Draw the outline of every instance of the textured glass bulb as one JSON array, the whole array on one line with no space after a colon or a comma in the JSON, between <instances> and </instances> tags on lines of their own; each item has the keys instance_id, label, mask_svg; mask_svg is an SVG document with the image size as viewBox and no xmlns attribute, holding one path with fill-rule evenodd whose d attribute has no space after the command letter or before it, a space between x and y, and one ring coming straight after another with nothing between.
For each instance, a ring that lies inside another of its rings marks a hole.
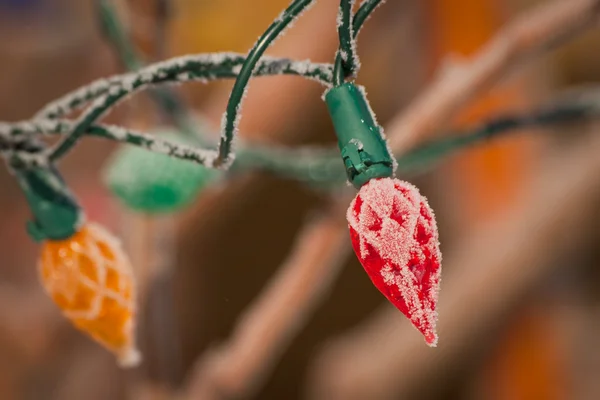
<instances>
[{"instance_id":1,"label":"textured glass bulb","mask_svg":"<svg viewBox=\"0 0 600 400\"><path fill-rule=\"evenodd\" d=\"M406 182L391 178L371 179L362 187L348 209L347 215L353 247L362 265L374 284L391 303L402 312L423 335L430 346L436 346L438 337L436 331L437 313L436 309L439 291L441 268L441 254L439 250L438 232L434 215L425 198L421 195L416 187Z\"/></svg>"},{"instance_id":2,"label":"textured glass bulb","mask_svg":"<svg viewBox=\"0 0 600 400\"><path fill-rule=\"evenodd\" d=\"M106 166L103 173L103 180L110 190L124 205L133 210L146 213L166 213L176 211L190 204L198 195L202 188L210 184L217 177L218 172L189 161L176 159L163 154L154 153L145 149L128 146L123 146L115 152ZM173 132L157 133L157 137L176 143L194 145L193 141Z\"/></svg>"},{"instance_id":3,"label":"textured glass bulb","mask_svg":"<svg viewBox=\"0 0 600 400\"><path fill-rule=\"evenodd\" d=\"M47 240L43 242L39 268L41 282L47 292L65 316L78 328L115 354L121 366L128 367L137 365L140 361L140 355L135 346L134 328L136 312L135 299L135 281L129 261L122 251L119 242L101 226L88 223L73 236L64 240Z\"/></svg>"}]
</instances>

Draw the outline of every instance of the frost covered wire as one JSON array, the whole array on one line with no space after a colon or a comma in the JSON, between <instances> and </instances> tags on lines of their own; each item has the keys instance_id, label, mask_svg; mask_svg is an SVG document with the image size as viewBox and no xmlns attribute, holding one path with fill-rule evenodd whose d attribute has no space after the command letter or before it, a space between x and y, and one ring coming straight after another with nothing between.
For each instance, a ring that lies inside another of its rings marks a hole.
<instances>
[{"instance_id":1,"label":"frost covered wire","mask_svg":"<svg viewBox=\"0 0 600 400\"><path fill-rule=\"evenodd\" d=\"M340 0L339 12L337 22L339 41L339 47L338 54L341 59L341 68L336 69L334 76L336 86L341 84L346 77L354 76L358 68L359 63L356 48L353 31L352 18L352 12L355 0Z\"/></svg>"},{"instance_id":2,"label":"frost covered wire","mask_svg":"<svg viewBox=\"0 0 600 400\"><path fill-rule=\"evenodd\" d=\"M107 82L90 85L93 95L84 89L53 104L42 112L41 115L60 115L68 110L81 104L81 99L89 99L96 97L92 104L78 119L71 133L64 137L48 154L50 161L54 161L65 155L75 144L91 125L126 96L144 88L161 83L174 82L199 81L205 82L217 79L232 78L238 76L237 70L245 59L242 55L232 53L217 53L181 57L152 65L137 72L126 75L119 79L111 79ZM310 79L314 79L326 84L323 78L331 78L330 65L324 64L314 64L307 61L294 61L286 59L265 57L256 66L254 76L286 74L300 75ZM222 158L216 158L211 166L217 167L224 165ZM231 143L222 139L222 142ZM223 154L220 149L219 155Z\"/></svg>"},{"instance_id":3,"label":"frost covered wire","mask_svg":"<svg viewBox=\"0 0 600 400\"><path fill-rule=\"evenodd\" d=\"M179 159L191 161L201 165L207 165L212 156L214 159L214 152L185 145L172 143L145 133L127 129L117 126L91 124L84 134L121 142L144 148L155 153L167 155ZM38 120L9 124L0 123L0 150L34 154L40 151L36 148L30 149L29 143L34 135L43 135L66 134L72 131L74 123L68 120L48 119L50 120ZM33 157L24 157L25 163L31 161L38 164Z\"/></svg>"},{"instance_id":4,"label":"frost covered wire","mask_svg":"<svg viewBox=\"0 0 600 400\"><path fill-rule=\"evenodd\" d=\"M238 129L239 122L241 115L241 105L250 79L258 65L261 58L266 50L285 29L289 25L312 4L315 0L294 0L288 8L272 23L264 34L259 39L250 51L234 84L223 118L221 130L221 137L219 147L219 153L215 166L226 165L231 162L231 150L233 141Z\"/></svg>"},{"instance_id":5,"label":"frost covered wire","mask_svg":"<svg viewBox=\"0 0 600 400\"><path fill-rule=\"evenodd\" d=\"M353 19L353 23L354 37L357 37L358 32L372 13L377 7L385 2L385 0L364 0L359 9L355 15Z\"/></svg>"},{"instance_id":6,"label":"frost covered wire","mask_svg":"<svg viewBox=\"0 0 600 400\"><path fill-rule=\"evenodd\" d=\"M589 90L584 93L569 94L562 96L539 109L528 113L503 116L483 123L476 128L443 136L444 138L424 145L412 151L398 156L398 172L402 175L409 175L423 172L434 165L444 157L496 137L525 128L555 126L560 123L567 123L600 117L600 108L597 90ZM260 169L269 171L289 179L294 179L318 188L334 187L347 181L337 148L306 147L294 148L252 146L247 144L240 146L235 162L230 166L233 173L250 169ZM73 122L69 120L48 119L10 123L0 123L0 152L12 151L23 154L23 159L38 164L44 162L39 157L39 147L33 146L30 142L35 136L61 134L68 134L73 129ZM139 132L115 126L92 124L84 134L117 141L144 148L158 153L208 166L207 162L214 158L214 152L173 143Z\"/></svg>"},{"instance_id":7,"label":"frost covered wire","mask_svg":"<svg viewBox=\"0 0 600 400\"><path fill-rule=\"evenodd\" d=\"M136 81L147 81L151 84L168 83L180 83L194 81L206 82L219 79L230 79L238 77L239 69L246 59L244 54L228 52L205 54L189 55L177 57L148 66L138 71L114 76L107 79L99 79L64 96L48 104L34 116L34 119L59 118L79 109L91 101L106 94L115 86L133 89ZM327 87L331 86L332 80L332 64L312 63L308 60L300 61L283 58L264 56L259 62L252 76L289 75L297 75L318 82Z\"/></svg>"},{"instance_id":8,"label":"frost covered wire","mask_svg":"<svg viewBox=\"0 0 600 400\"><path fill-rule=\"evenodd\" d=\"M354 49L356 57L356 39L362 27L368 18L377 7L382 4L385 0L364 0L352 20L352 30L353 44L351 47ZM342 55L339 50L336 54L336 59L334 65L334 70L333 74L334 78L334 85L337 86L341 85L344 81L346 77L344 72L343 65ZM356 68L355 75L360 66L358 58L355 58Z\"/></svg>"},{"instance_id":9,"label":"frost covered wire","mask_svg":"<svg viewBox=\"0 0 600 400\"><path fill-rule=\"evenodd\" d=\"M244 171L250 169L261 169L270 171L284 177L297 180L317 186L330 186L345 182L346 178L345 172L338 156L339 151L335 148L326 148L309 146L298 148L244 146L239 149L239 154L231 168L232 172ZM214 158L214 152L170 142L145 133L116 126L92 124L84 134L121 142L161 154L207 166L209 161ZM39 149L30 146L29 142L34 136L47 135L64 135L72 130L73 122L68 120L51 119L47 120L28 121L11 124L0 124L0 150L32 154L37 153ZM39 160L25 155L25 159L39 164Z\"/></svg>"},{"instance_id":10,"label":"frost covered wire","mask_svg":"<svg viewBox=\"0 0 600 400\"><path fill-rule=\"evenodd\" d=\"M126 31L125 27L120 18L112 0L96 0L95 4L97 12L96 12L102 32L108 42L113 48L116 54L122 63L128 70L133 71L137 70L144 66L143 60ZM200 145L207 145L208 141L200 135L195 126L196 124L180 98L173 92L166 88L157 88L150 91L151 97L168 118L170 118L178 129L184 134L197 139ZM167 7L162 0L157 3L160 20L168 14Z\"/></svg>"}]
</instances>

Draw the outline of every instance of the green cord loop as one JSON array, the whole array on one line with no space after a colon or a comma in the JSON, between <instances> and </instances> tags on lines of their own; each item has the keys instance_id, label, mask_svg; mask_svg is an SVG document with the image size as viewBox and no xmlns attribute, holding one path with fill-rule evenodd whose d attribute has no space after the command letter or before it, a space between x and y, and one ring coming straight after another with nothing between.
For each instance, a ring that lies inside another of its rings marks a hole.
<instances>
[{"instance_id":1,"label":"green cord loop","mask_svg":"<svg viewBox=\"0 0 600 400\"><path fill-rule=\"evenodd\" d=\"M383 0L367 0L362 3L352 20L352 33L353 39L357 38L359 33L367 19L378 6L382 4ZM336 58L334 64L334 71L333 76L334 82L334 86L339 86L344 83L345 79L349 76L345 72L340 51L336 52ZM357 73L355 71L350 74L351 75ZM341 37L339 42L342 43Z\"/></svg>"},{"instance_id":2,"label":"green cord loop","mask_svg":"<svg viewBox=\"0 0 600 400\"><path fill-rule=\"evenodd\" d=\"M96 5L103 33L114 48L119 58L126 68L131 71L135 71L143 67L145 64L126 31L115 7L113 0L97 0ZM208 145L207 139L199 136L194 126L194 122L181 99L175 93L166 88L158 88L150 91L153 100L175 124L180 131L187 136L197 139L199 145ZM161 8L167 6L160 3L161 11L168 12Z\"/></svg>"},{"instance_id":3,"label":"green cord loop","mask_svg":"<svg viewBox=\"0 0 600 400\"><path fill-rule=\"evenodd\" d=\"M215 163L216 167L230 162L231 150L232 144L239 120L241 103L249 81L256 65L266 50L291 22L295 20L314 0L295 0L282 14L280 17L273 22L267 30L259 39L249 53L236 80L229 99L224 117L223 135L220 140L218 157Z\"/></svg>"}]
</instances>

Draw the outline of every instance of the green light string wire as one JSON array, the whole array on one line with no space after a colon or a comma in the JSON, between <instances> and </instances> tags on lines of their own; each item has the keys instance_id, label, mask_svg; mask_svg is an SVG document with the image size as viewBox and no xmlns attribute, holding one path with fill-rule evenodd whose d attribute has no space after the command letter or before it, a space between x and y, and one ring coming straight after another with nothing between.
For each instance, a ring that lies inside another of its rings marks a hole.
<instances>
[{"instance_id":1,"label":"green light string wire","mask_svg":"<svg viewBox=\"0 0 600 400\"><path fill-rule=\"evenodd\" d=\"M48 153L49 160L53 162L66 154L93 123L111 108L128 95L138 90L149 86L167 82L210 81L218 79L233 78L237 76L236 69L245 61L244 57L234 53L218 53L194 56L186 56L153 65L134 74L124 80L109 82L100 81L98 87L92 85L91 92L83 91L78 91L74 97L62 98L37 115L59 115L81 104L81 100L96 98L91 105L78 119L72 131L67 135L52 149ZM317 64L302 62L296 62L286 59L266 57L258 62L253 74L255 76L284 74L299 75L328 84L330 80L330 66L326 64ZM210 165L214 167L222 166L223 162L218 158ZM65 107L66 111L60 108Z\"/></svg>"},{"instance_id":2,"label":"green light string wire","mask_svg":"<svg viewBox=\"0 0 600 400\"><path fill-rule=\"evenodd\" d=\"M365 0L361 5L358 10L353 19L353 24L354 38L356 38L360 30L366 21L377 7L382 4L386 0Z\"/></svg>"},{"instance_id":3,"label":"green light string wire","mask_svg":"<svg viewBox=\"0 0 600 400\"><path fill-rule=\"evenodd\" d=\"M237 78L238 70L246 60L245 54L226 52L224 53L215 53L180 56L154 64L134 72L114 76L107 79L99 79L87 85L73 91L48 104L35 115L32 119L58 118L74 112L98 97L106 95L115 86L122 86L129 91L130 81L156 79L151 84L166 83L178 83L192 81L206 82L219 79L226 79ZM330 86L332 81L332 66L328 64L311 63L307 61L296 61L291 59L265 56L261 59L254 72L253 76L267 76L283 74L298 75L318 82L325 86Z\"/></svg>"},{"instance_id":4,"label":"green light string wire","mask_svg":"<svg viewBox=\"0 0 600 400\"><path fill-rule=\"evenodd\" d=\"M131 71L135 71L145 66L142 58L136 50L130 36L126 33L124 25L118 15L113 0L96 0L97 15L105 37L114 49L116 54L127 69ZM177 95L166 88L158 88L149 92L152 98L182 133L197 140L199 145L208 145L208 141L200 135L195 128L196 123L186 109L183 103ZM157 3L158 10L162 20L167 10L167 5L163 0ZM164 23L161 24L164 31ZM160 41L163 33L159 36Z\"/></svg>"},{"instance_id":5,"label":"green light string wire","mask_svg":"<svg viewBox=\"0 0 600 400\"><path fill-rule=\"evenodd\" d=\"M216 73L213 79L219 79L238 76L231 94L225 116L224 128L219 147L219 154L213 164L214 168L225 164L229 157L239 111L239 107L249 79L260 60L263 53L276 37L284 30L286 26L304 11L313 2L309 0L295 0L269 28L250 52L243 65L238 75L231 69L221 74ZM71 133L65 137L53 148L48 151L48 157L50 161L55 161L66 154L76 143L85 132L88 126L94 123L109 108L123 97L126 93L107 95L105 99L97 100L87 112L81 117ZM50 105L37 114L35 118L56 117L81 105L99 95L91 91L87 91L80 97L68 97L68 104L58 102ZM319 80L323 83L328 84L332 81L328 72L328 67L314 69L308 72L295 72L305 77ZM365 21L366 15L376 7L366 8L364 3L361 9L368 11L359 15L365 16L361 21ZM111 85L99 85L107 87ZM289 74L295 71L288 71ZM354 34L358 33L358 28Z\"/></svg>"},{"instance_id":6,"label":"green light string wire","mask_svg":"<svg viewBox=\"0 0 600 400\"><path fill-rule=\"evenodd\" d=\"M590 90L588 95L575 100L571 97L561 96L547 106L526 114L509 115L493 119L471 130L456 132L441 139L424 145L398 158L398 172L404 175L412 175L423 172L445 157L467 148L505 134L533 127L550 127L560 123L567 123L600 118L600 111L598 90ZM315 186L335 187L346 182L346 176L343 167L339 162L339 153L337 149L308 147L291 149L272 147L264 148L248 147L242 148L231 169L233 173L251 168L267 170L284 177L300 181ZM31 144L34 135L67 134L72 130L73 122L66 120L41 120L37 121L9 124L0 124L0 152L15 152L21 154L21 163L32 163L31 159L39 155L39 147ZM118 127L103 125L92 125L85 134L122 142L141 147L177 158L202 164L205 157L205 150L168 142L150 135Z\"/></svg>"},{"instance_id":7,"label":"green light string wire","mask_svg":"<svg viewBox=\"0 0 600 400\"><path fill-rule=\"evenodd\" d=\"M34 135L47 134L61 134L67 136L77 129L79 121L60 120L56 119L77 109L93 100L107 111L106 96L117 96L108 103L114 104L128 94L152 85L173 82L204 81L237 77L246 59L244 55L231 53L208 55L184 56L153 65L136 72L97 81L60 98L37 113L33 120L17 123L0 123L0 152L18 152L29 165L47 165L46 153L42 153L28 142ZM402 156L399 160L400 171L417 171L432 164L443 156L499 134L527 126L543 126L555 123L600 115L595 101L589 99L585 102L558 105L548 110L537 111L530 115L500 118L490 122L477 130L429 144ZM337 151L311 148L291 149L253 147L240 150L240 154L232 169L237 172L249 167L262 168L295 179L307 182L344 182L345 178L339 166ZM215 154L207 150L173 144L147 135L122 128L95 124L96 118L91 118L80 134L98 136L143 147L152 151L209 166ZM332 65L300 62L282 58L262 57L257 63L253 72L254 76L282 74L292 74L315 80L328 87L333 82ZM354 36L358 33L365 20L381 1L365 1L353 18Z\"/></svg>"},{"instance_id":8,"label":"green light string wire","mask_svg":"<svg viewBox=\"0 0 600 400\"><path fill-rule=\"evenodd\" d=\"M156 47L155 56L159 59L164 58L167 51L167 34L168 24L173 11L173 5L171 0L155 0L155 10L157 17L154 39L154 43Z\"/></svg>"},{"instance_id":9,"label":"green light string wire","mask_svg":"<svg viewBox=\"0 0 600 400\"><path fill-rule=\"evenodd\" d=\"M291 4L270 26L264 34L258 40L250 51L244 64L236 80L230 95L225 114L222 129L222 134L219 145L218 156L215 162L215 166L219 166L230 162L231 151L232 143L234 139L241 115L240 110L242 100L246 91L247 86L255 68L261 57L267 49L292 21L293 21L315 0L295 0Z\"/></svg>"},{"instance_id":10,"label":"green light string wire","mask_svg":"<svg viewBox=\"0 0 600 400\"><path fill-rule=\"evenodd\" d=\"M354 37L352 19L352 11L355 0L341 0L339 9L338 22L339 49L336 55L336 62L339 57L341 60L341 67L334 71L335 86L339 86L344 82L344 78L349 77L354 75L358 67L357 62L357 54L356 56Z\"/></svg>"},{"instance_id":11,"label":"green light string wire","mask_svg":"<svg viewBox=\"0 0 600 400\"><path fill-rule=\"evenodd\" d=\"M382 4L384 0L367 0L363 2L354 16L352 22L352 31L353 39L356 40L361 29L368 18L377 7ZM338 50L334 64L334 70L333 74L334 78L334 85L338 86L344 83L346 76L343 65L343 61L340 53ZM355 74L357 71L353 71L351 75Z\"/></svg>"}]
</instances>

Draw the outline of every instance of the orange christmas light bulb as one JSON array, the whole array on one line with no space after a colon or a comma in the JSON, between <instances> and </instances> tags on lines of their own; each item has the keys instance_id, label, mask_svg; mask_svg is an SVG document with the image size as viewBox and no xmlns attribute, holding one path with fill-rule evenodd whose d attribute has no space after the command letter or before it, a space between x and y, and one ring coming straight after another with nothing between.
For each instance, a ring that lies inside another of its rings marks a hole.
<instances>
[{"instance_id":1,"label":"orange christmas light bulb","mask_svg":"<svg viewBox=\"0 0 600 400\"><path fill-rule=\"evenodd\" d=\"M88 223L72 236L63 240L47 240L43 242L39 269L42 285L66 317L78 328L115 354L121 367L129 367L137 365L141 358L136 348L134 331L136 311L135 302L135 282L129 260L121 249L120 243L100 225Z\"/></svg>"}]
</instances>

